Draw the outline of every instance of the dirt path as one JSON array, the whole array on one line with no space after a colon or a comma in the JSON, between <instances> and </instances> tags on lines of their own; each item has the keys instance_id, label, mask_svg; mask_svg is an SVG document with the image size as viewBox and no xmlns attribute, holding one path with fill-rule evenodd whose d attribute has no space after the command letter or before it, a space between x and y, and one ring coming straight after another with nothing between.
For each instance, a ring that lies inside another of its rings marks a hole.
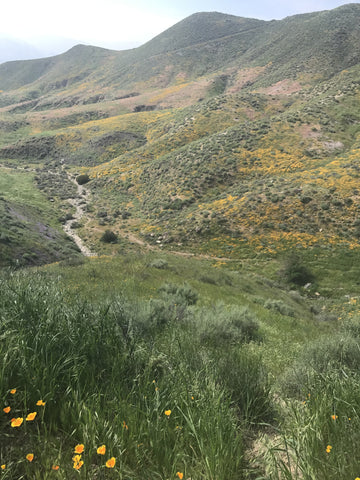
<instances>
[{"instance_id":1,"label":"dirt path","mask_svg":"<svg viewBox=\"0 0 360 480\"><path fill-rule=\"evenodd\" d=\"M72 219L66 221L63 227L66 234L72 238L84 256L97 256L97 254L91 251L83 242L79 235L74 231L73 226L74 223L80 221L83 216L85 215L85 211L89 195L89 191L82 186L77 183L74 177L67 173L69 180L76 186L77 190L77 195L75 198L71 198L67 201L76 209Z\"/></svg>"},{"instance_id":2,"label":"dirt path","mask_svg":"<svg viewBox=\"0 0 360 480\"><path fill-rule=\"evenodd\" d=\"M76 209L72 219L66 221L63 227L64 230L67 235L72 238L84 256L92 257L97 256L97 253L93 252L86 246L81 238L73 227L74 223L80 221L86 214L86 207L89 200L90 192L83 186L78 184L74 176L67 172L68 179L76 186L76 197L68 199L68 202ZM131 233L120 230L118 234L129 242L136 244L150 251L164 251L161 247L148 243ZM232 259L223 257L214 257L204 254L199 254L181 251L164 250L167 254L171 254L188 258L192 258L222 261L232 261ZM14 170L13 168L0 164L0 168L7 168ZM21 170L34 171L36 170L18 167ZM54 175L58 174L58 172L54 171Z\"/></svg>"}]
</instances>

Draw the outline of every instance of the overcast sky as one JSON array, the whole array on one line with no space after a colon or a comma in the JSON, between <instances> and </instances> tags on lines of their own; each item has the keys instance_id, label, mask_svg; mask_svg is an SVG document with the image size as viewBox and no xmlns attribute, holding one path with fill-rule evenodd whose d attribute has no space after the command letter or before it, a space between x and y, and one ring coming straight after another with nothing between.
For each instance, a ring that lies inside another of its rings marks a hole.
<instances>
[{"instance_id":1,"label":"overcast sky","mask_svg":"<svg viewBox=\"0 0 360 480\"><path fill-rule=\"evenodd\" d=\"M283 18L294 14L331 9L350 2L338 0L282 0L278 1L264 0L98 0L63 0L56 2L49 0L5 0L1 6L0 45L1 51L1 39L7 37L24 41L39 48L39 51L50 54L59 53L78 43L82 43L117 49L131 48L144 43L192 13L203 11L216 11L241 16L267 20Z\"/></svg>"}]
</instances>

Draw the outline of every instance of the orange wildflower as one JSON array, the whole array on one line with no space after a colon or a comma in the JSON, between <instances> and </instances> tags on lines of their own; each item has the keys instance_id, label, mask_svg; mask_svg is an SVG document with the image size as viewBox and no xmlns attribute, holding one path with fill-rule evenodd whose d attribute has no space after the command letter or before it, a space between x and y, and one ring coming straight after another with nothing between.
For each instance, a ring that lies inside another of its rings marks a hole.
<instances>
[{"instance_id":1,"label":"orange wildflower","mask_svg":"<svg viewBox=\"0 0 360 480\"><path fill-rule=\"evenodd\" d=\"M171 414L171 410L169 409L170 410L165 410L165 412L164 412L167 417L169 417Z\"/></svg>"},{"instance_id":2,"label":"orange wildflower","mask_svg":"<svg viewBox=\"0 0 360 480\"><path fill-rule=\"evenodd\" d=\"M2 470L5 470L6 466L5 464L2 464L1 467Z\"/></svg>"},{"instance_id":3,"label":"orange wildflower","mask_svg":"<svg viewBox=\"0 0 360 480\"><path fill-rule=\"evenodd\" d=\"M81 459L81 455L75 455L72 459L74 463L73 468L77 470L79 470L82 466L84 463Z\"/></svg>"},{"instance_id":4,"label":"orange wildflower","mask_svg":"<svg viewBox=\"0 0 360 480\"><path fill-rule=\"evenodd\" d=\"M79 444L75 446L74 452L78 454L80 454L84 452L84 446L83 444Z\"/></svg>"},{"instance_id":5,"label":"orange wildflower","mask_svg":"<svg viewBox=\"0 0 360 480\"><path fill-rule=\"evenodd\" d=\"M11 389L10 392L10 394L15 394L17 390L15 389Z\"/></svg>"},{"instance_id":6,"label":"orange wildflower","mask_svg":"<svg viewBox=\"0 0 360 480\"><path fill-rule=\"evenodd\" d=\"M106 461L106 467L109 468L114 468L116 461L115 457L112 457Z\"/></svg>"},{"instance_id":7,"label":"orange wildflower","mask_svg":"<svg viewBox=\"0 0 360 480\"><path fill-rule=\"evenodd\" d=\"M23 422L23 418L21 417L16 417L18 418L13 418L11 421L11 427L17 427L21 426L21 425Z\"/></svg>"},{"instance_id":8,"label":"orange wildflower","mask_svg":"<svg viewBox=\"0 0 360 480\"><path fill-rule=\"evenodd\" d=\"M56 470L55 471L59 470L59 465L53 465L52 468L52 470Z\"/></svg>"},{"instance_id":9,"label":"orange wildflower","mask_svg":"<svg viewBox=\"0 0 360 480\"><path fill-rule=\"evenodd\" d=\"M26 418L26 421L33 421L35 418L37 414L37 412L31 412L33 413L29 413Z\"/></svg>"},{"instance_id":10,"label":"orange wildflower","mask_svg":"<svg viewBox=\"0 0 360 480\"><path fill-rule=\"evenodd\" d=\"M330 417L334 420L338 419L338 416L337 415L333 415Z\"/></svg>"},{"instance_id":11,"label":"orange wildflower","mask_svg":"<svg viewBox=\"0 0 360 480\"><path fill-rule=\"evenodd\" d=\"M177 472L176 474L179 479L182 480L183 478L183 473L181 472Z\"/></svg>"},{"instance_id":12,"label":"orange wildflower","mask_svg":"<svg viewBox=\"0 0 360 480\"><path fill-rule=\"evenodd\" d=\"M106 451L106 447L107 446L103 445L97 448L97 454L101 455L105 455Z\"/></svg>"},{"instance_id":13,"label":"orange wildflower","mask_svg":"<svg viewBox=\"0 0 360 480\"><path fill-rule=\"evenodd\" d=\"M78 461L80 462L74 463L73 468L77 470L78 470L83 466L84 462L82 460Z\"/></svg>"},{"instance_id":14,"label":"orange wildflower","mask_svg":"<svg viewBox=\"0 0 360 480\"><path fill-rule=\"evenodd\" d=\"M6 413L9 413L11 409L11 408L12 407L8 406L4 408L3 407L3 411Z\"/></svg>"},{"instance_id":15,"label":"orange wildflower","mask_svg":"<svg viewBox=\"0 0 360 480\"><path fill-rule=\"evenodd\" d=\"M40 400L37 401L36 405L39 406L45 406L46 402L45 402L40 399Z\"/></svg>"},{"instance_id":16,"label":"orange wildflower","mask_svg":"<svg viewBox=\"0 0 360 480\"><path fill-rule=\"evenodd\" d=\"M30 462L32 462L34 458L34 454L30 453L26 455L26 459Z\"/></svg>"}]
</instances>

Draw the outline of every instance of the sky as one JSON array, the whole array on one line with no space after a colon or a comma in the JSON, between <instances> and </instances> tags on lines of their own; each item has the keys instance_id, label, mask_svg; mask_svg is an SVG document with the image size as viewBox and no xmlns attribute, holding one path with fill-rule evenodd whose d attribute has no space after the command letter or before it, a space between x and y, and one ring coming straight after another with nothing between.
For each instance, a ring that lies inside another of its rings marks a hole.
<instances>
[{"instance_id":1,"label":"sky","mask_svg":"<svg viewBox=\"0 0 360 480\"><path fill-rule=\"evenodd\" d=\"M186 17L196 12L215 11L239 16L266 20L279 19L295 14L332 9L350 2L345 0L199 0L63 0L56 2L45 0L5 0L1 6L0 44L5 48L5 38L27 43L36 49L40 56L51 55L65 51L74 45L80 43L121 50L138 46L144 43Z\"/></svg>"}]
</instances>

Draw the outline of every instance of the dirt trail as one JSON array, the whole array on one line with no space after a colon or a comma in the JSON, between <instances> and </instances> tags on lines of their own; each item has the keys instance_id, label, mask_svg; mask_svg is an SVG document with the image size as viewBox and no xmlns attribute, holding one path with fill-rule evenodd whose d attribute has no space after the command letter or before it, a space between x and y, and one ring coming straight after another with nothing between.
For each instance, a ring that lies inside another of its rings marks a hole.
<instances>
[{"instance_id":1,"label":"dirt trail","mask_svg":"<svg viewBox=\"0 0 360 480\"><path fill-rule=\"evenodd\" d=\"M64 230L67 235L72 238L84 256L91 257L97 256L97 253L91 251L72 227L74 223L80 221L86 214L86 207L89 199L90 193L84 186L78 184L74 176L73 176L68 172L66 172L69 180L76 186L77 192L76 197L68 199L68 202L76 209L72 219L66 221L63 227ZM123 231L118 231L118 234L129 242L136 244L151 251L163 251L162 248L155 245L150 244L131 233ZM199 254L181 251L164 250L167 254L171 254L188 258L192 258L222 261L232 261L232 259L224 257L215 257L204 254ZM13 170L15 168L0 164L0 168L8 168ZM31 171L36 171L33 169L25 169L21 167L17 167L17 169ZM54 171L54 175L59 174L58 172ZM61 169L65 169L63 165Z\"/></svg>"},{"instance_id":2,"label":"dirt trail","mask_svg":"<svg viewBox=\"0 0 360 480\"><path fill-rule=\"evenodd\" d=\"M81 238L77 234L72 227L74 223L79 221L85 214L85 210L87 202L89 196L89 192L82 186L77 183L74 177L73 177L68 173L68 177L71 182L76 185L77 191L77 196L68 200L71 205L76 209L75 213L72 219L66 221L63 227L66 234L72 238L84 256L97 256L97 254L91 251L83 242Z\"/></svg>"}]
</instances>

